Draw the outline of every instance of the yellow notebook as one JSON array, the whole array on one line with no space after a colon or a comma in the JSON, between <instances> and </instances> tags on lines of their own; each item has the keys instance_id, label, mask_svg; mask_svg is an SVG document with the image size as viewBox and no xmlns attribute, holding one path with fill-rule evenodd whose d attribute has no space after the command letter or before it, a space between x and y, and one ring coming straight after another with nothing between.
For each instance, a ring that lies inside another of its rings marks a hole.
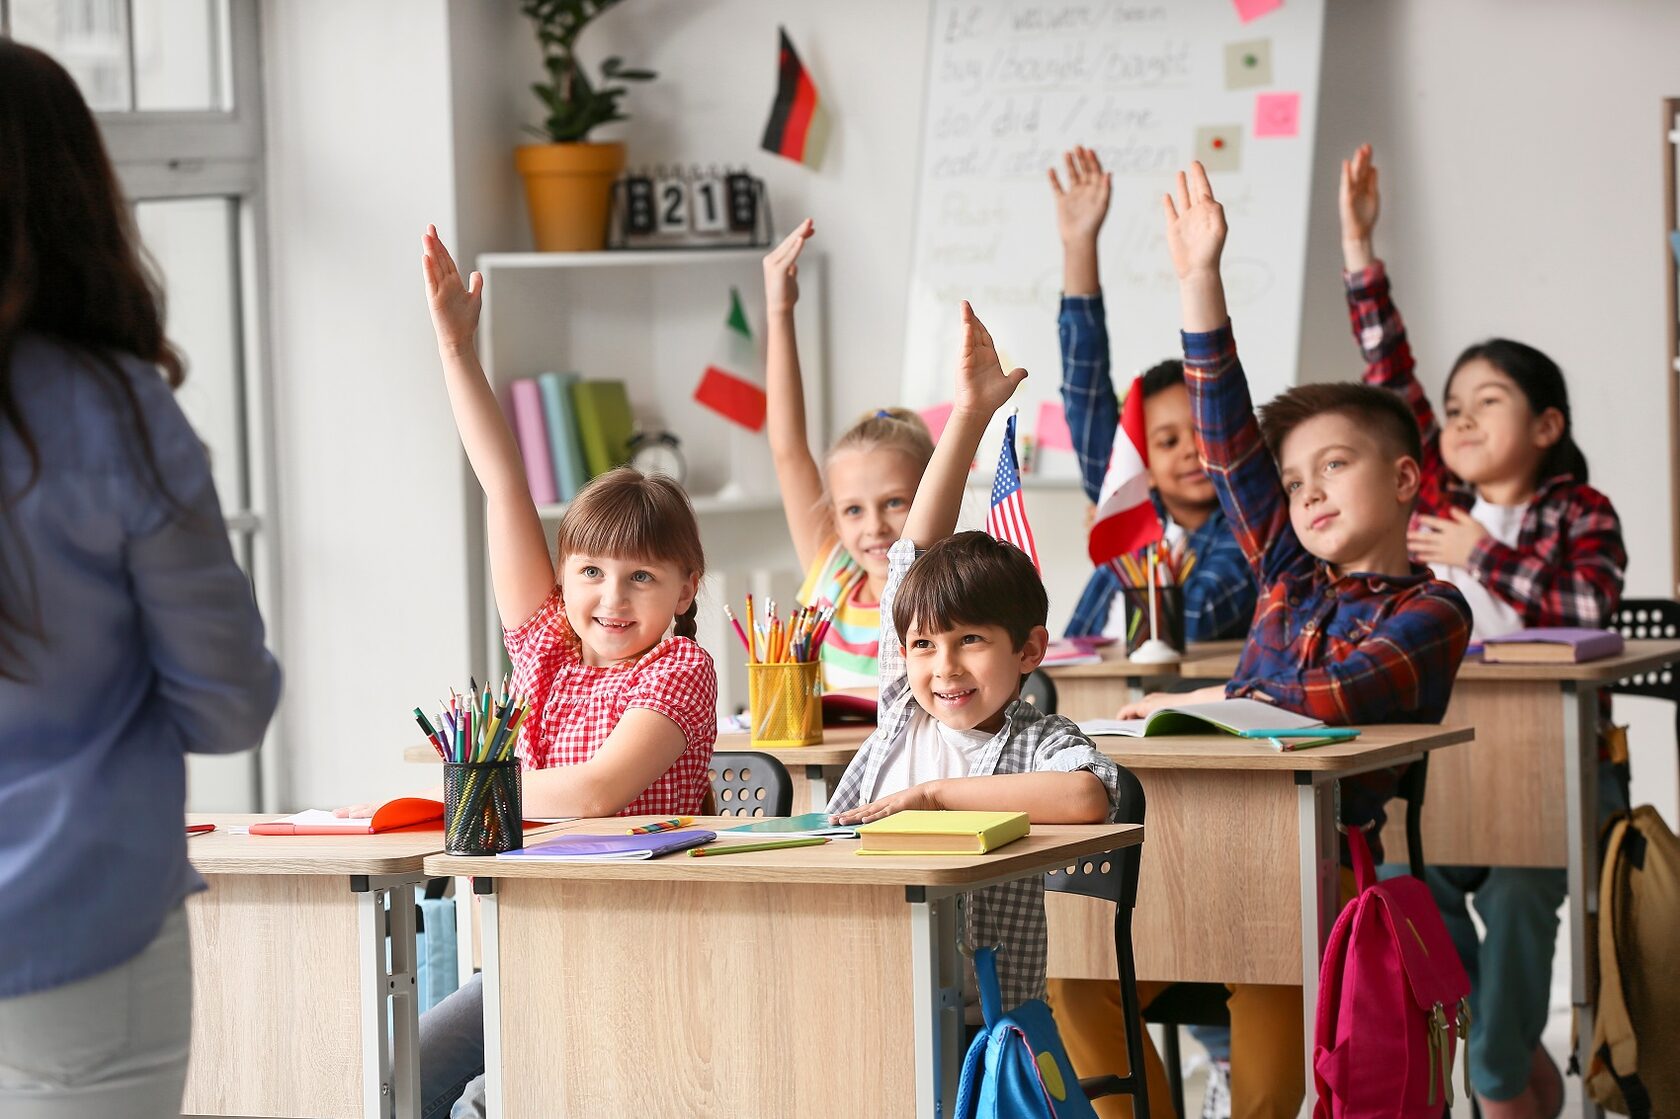
<instances>
[{"instance_id":1,"label":"yellow notebook","mask_svg":"<svg viewBox=\"0 0 1680 1119\"><path fill-rule=\"evenodd\" d=\"M1029 818L1024 812L940 811L905 811L876 822L858 826L859 855L985 854L1029 834Z\"/></svg>"}]
</instances>

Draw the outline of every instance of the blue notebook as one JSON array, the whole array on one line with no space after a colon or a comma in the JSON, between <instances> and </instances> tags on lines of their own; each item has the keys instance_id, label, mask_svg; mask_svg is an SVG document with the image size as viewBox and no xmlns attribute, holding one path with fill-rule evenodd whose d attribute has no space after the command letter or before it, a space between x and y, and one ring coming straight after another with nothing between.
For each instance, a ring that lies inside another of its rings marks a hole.
<instances>
[{"instance_id":1,"label":"blue notebook","mask_svg":"<svg viewBox=\"0 0 1680 1119\"><path fill-rule=\"evenodd\" d=\"M716 833L710 830L691 829L639 835L608 835L574 834L558 836L521 849L498 854L497 858L554 861L582 862L644 860L708 844L716 840Z\"/></svg>"},{"instance_id":2,"label":"blue notebook","mask_svg":"<svg viewBox=\"0 0 1680 1119\"><path fill-rule=\"evenodd\" d=\"M772 817L756 820L750 824L724 829L720 834L725 837L738 836L760 836L786 838L806 837L857 838L857 827L831 824L829 815L823 811L786 817Z\"/></svg>"}]
</instances>

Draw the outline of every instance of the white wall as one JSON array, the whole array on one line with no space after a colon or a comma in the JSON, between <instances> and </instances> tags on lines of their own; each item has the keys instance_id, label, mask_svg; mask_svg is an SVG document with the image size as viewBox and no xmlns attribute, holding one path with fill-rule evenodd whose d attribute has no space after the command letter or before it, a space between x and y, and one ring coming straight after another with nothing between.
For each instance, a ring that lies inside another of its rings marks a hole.
<instances>
[{"instance_id":1,"label":"white wall","mask_svg":"<svg viewBox=\"0 0 1680 1119\"><path fill-rule=\"evenodd\" d=\"M473 620L459 592L475 559L447 535L469 495L418 292L414 237L428 219L461 242L463 253L530 246L507 153L538 115L527 85L539 75L532 34L512 3L293 0L266 8L285 547L290 749L299 762L293 801L321 804L408 787L413 775L391 760L407 733L401 713L464 669ZM1500 332L1537 344L1560 360L1574 383L1578 429L1599 483L1627 515L1630 594L1663 595L1669 587L1658 98L1680 93L1669 47L1680 39L1680 7L1628 0L1582 5L1388 0L1329 5L1302 347L1304 379L1351 377L1359 370L1341 311L1333 194L1335 161L1363 137L1379 145L1387 208L1378 246L1392 263L1426 384L1436 388L1454 352L1473 339ZM830 412L837 424L893 398L899 379L927 27L926 1L637 0L605 16L584 41L591 58L617 53L662 75L626 98L632 120L603 133L628 140L632 163L742 161L768 182L779 230L810 213L829 258L826 340L830 385ZM831 110L834 129L824 167L814 172L757 150L774 90L777 22L785 23ZM1029 495L1059 622L1083 578L1077 539L1083 500L1064 490ZM1634 715L1642 793L1676 815L1672 731L1664 705L1623 703ZM1021 215L1022 235L1052 235L1047 211Z\"/></svg>"}]
</instances>

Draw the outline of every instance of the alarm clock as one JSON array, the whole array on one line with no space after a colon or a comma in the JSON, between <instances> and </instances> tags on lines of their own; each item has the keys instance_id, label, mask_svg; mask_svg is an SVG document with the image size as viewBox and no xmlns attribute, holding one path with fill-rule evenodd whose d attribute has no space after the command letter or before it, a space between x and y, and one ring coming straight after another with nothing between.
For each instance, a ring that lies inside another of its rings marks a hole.
<instances>
[{"instance_id":1,"label":"alarm clock","mask_svg":"<svg viewBox=\"0 0 1680 1119\"><path fill-rule=\"evenodd\" d=\"M659 474L667 476L681 484L685 480L686 464L680 452L678 438L665 430L635 433L629 441L630 465L645 474Z\"/></svg>"}]
</instances>

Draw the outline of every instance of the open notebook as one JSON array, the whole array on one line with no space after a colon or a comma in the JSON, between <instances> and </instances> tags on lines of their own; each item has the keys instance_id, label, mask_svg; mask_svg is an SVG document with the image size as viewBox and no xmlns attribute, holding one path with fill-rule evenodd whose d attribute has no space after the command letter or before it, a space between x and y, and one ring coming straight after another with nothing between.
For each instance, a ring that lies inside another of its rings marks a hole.
<instances>
[{"instance_id":1,"label":"open notebook","mask_svg":"<svg viewBox=\"0 0 1680 1119\"><path fill-rule=\"evenodd\" d=\"M1150 737L1167 735L1200 734L1216 731L1254 740L1256 744L1282 750L1296 750L1357 737L1357 728L1329 728L1322 722L1253 699L1240 698L1162 708L1145 718L1129 720L1099 719L1079 723L1081 730L1092 736Z\"/></svg>"}]
</instances>

